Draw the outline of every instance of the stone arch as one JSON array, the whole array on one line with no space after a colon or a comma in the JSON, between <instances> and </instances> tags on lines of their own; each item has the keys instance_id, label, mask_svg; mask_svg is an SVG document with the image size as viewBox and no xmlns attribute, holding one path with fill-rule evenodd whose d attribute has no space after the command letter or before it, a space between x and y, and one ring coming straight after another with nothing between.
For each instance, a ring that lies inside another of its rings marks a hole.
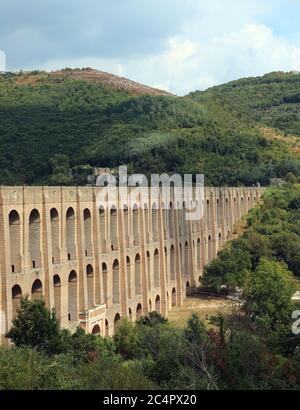
<instances>
[{"instance_id":1,"label":"stone arch","mask_svg":"<svg viewBox=\"0 0 300 410\"><path fill-rule=\"evenodd\" d=\"M221 206L222 208L221 199L219 198L217 198L217 226L221 226L222 218L222 211Z\"/></svg>"},{"instance_id":2,"label":"stone arch","mask_svg":"<svg viewBox=\"0 0 300 410\"><path fill-rule=\"evenodd\" d=\"M43 287L42 282L38 279L36 279L33 284L31 290L31 296L32 300L42 299L43 295Z\"/></svg>"},{"instance_id":3,"label":"stone arch","mask_svg":"<svg viewBox=\"0 0 300 410\"><path fill-rule=\"evenodd\" d=\"M154 253L154 287L156 287L156 288L160 286L160 267L159 252L157 248Z\"/></svg>"},{"instance_id":4,"label":"stone arch","mask_svg":"<svg viewBox=\"0 0 300 410\"><path fill-rule=\"evenodd\" d=\"M101 250L102 254L106 252L106 226L105 211L104 207L101 204L99 207L99 216L100 232Z\"/></svg>"},{"instance_id":5,"label":"stone arch","mask_svg":"<svg viewBox=\"0 0 300 410\"><path fill-rule=\"evenodd\" d=\"M96 336L100 336L101 332L100 333L100 328L98 324L97 324L93 327L92 332L92 334Z\"/></svg>"},{"instance_id":6,"label":"stone arch","mask_svg":"<svg viewBox=\"0 0 300 410\"><path fill-rule=\"evenodd\" d=\"M119 266L119 262L116 258L113 264L113 304L116 304L120 303L120 281Z\"/></svg>"},{"instance_id":7,"label":"stone arch","mask_svg":"<svg viewBox=\"0 0 300 410\"><path fill-rule=\"evenodd\" d=\"M92 256L92 222L91 213L89 209L87 208L83 210L84 220L84 226L85 246L85 256L90 257L88 256Z\"/></svg>"},{"instance_id":8,"label":"stone arch","mask_svg":"<svg viewBox=\"0 0 300 410\"><path fill-rule=\"evenodd\" d=\"M125 203L123 207L124 223L124 230L126 247L129 247L129 216L128 207Z\"/></svg>"},{"instance_id":9,"label":"stone arch","mask_svg":"<svg viewBox=\"0 0 300 410\"><path fill-rule=\"evenodd\" d=\"M94 271L93 266L90 264L89 263L86 267L87 288L88 304L88 308L90 309L94 307Z\"/></svg>"},{"instance_id":10,"label":"stone arch","mask_svg":"<svg viewBox=\"0 0 300 410\"><path fill-rule=\"evenodd\" d=\"M53 276L53 280L54 298L54 305L56 317L60 322L61 316L61 300L62 296L61 287L61 281L60 276L56 274L56 275Z\"/></svg>"},{"instance_id":11,"label":"stone arch","mask_svg":"<svg viewBox=\"0 0 300 410\"><path fill-rule=\"evenodd\" d=\"M155 311L159 313L161 312L161 308L160 297L161 296L157 295L155 301Z\"/></svg>"},{"instance_id":12,"label":"stone arch","mask_svg":"<svg viewBox=\"0 0 300 410\"><path fill-rule=\"evenodd\" d=\"M118 216L116 207L114 205L111 207L110 214L110 234L111 246L111 250L118 250L118 219L117 221Z\"/></svg>"},{"instance_id":13,"label":"stone arch","mask_svg":"<svg viewBox=\"0 0 300 410\"><path fill-rule=\"evenodd\" d=\"M59 249L60 241L60 231L59 220L59 216L58 212L56 208L52 208L50 211L50 218L51 236L52 256L52 263L57 265L60 261L60 247Z\"/></svg>"},{"instance_id":14,"label":"stone arch","mask_svg":"<svg viewBox=\"0 0 300 410\"><path fill-rule=\"evenodd\" d=\"M132 228L134 245L139 245L140 240L139 237L139 208L137 204L134 204L132 211Z\"/></svg>"},{"instance_id":15,"label":"stone arch","mask_svg":"<svg viewBox=\"0 0 300 410\"><path fill-rule=\"evenodd\" d=\"M132 320L132 311L130 307L128 311L129 319L131 322Z\"/></svg>"},{"instance_id":16,"label":"stone arch","mask_svg":"<svg viewBox=\"0 0 300 410\"><path fill-rule=\"evenodd\" d=\"M139 254L137 254L135 258L135 295L137 296L141 295L141 259Z\"/></svg>"},{"instance_id":17,"label":"stone arch","mask_svg":"<svg viewBox=\"0 0 300 410\"><path fill-rule=\"evenodd\" d=\"M206 213L205 211L206 216L205 221L206 219L206 226L208 230L211 224L210 206L210 201L208 198L206 201Z\"/></svg>"},{"instance_id":18,"label":"stone arch","mask_svg":"<svg viewBox=\"0 0 300 410\"><path fill-rule=\"evenodd\" d=\"M30 214L29 219L29 250L31 265L32 268L41 268L41 225L40 214L37 209L33 209Z\"/></svg>"},{"instance_id":19,"label":"stone arch","mask_svg":"<svg viewBox=\"0 0 300 410\"><path fill-rule=\"evenodd\" d=\"M121 318L120 314L118 313L117 313L114 318L114 334L115 334L120 324Z\"/></svg>"},{"instance_id":20,"label":"stone arch","mask_svg":"<svg viewBox=\"0 0 300 410\"><path fill-rule=\"evenodd\" d=\"M175 248L173 244L172 243L170 250L170 272L171 280L175 280L176 279L175 270Z\"/></svg>"},{"instance_id":21,"label":"stone arch","mask_svg":"<svg viewBox=\"0 0 300 410\"><path fill-rule=\"evenodd\" d=\"M10 257L11 269L12 273L20 272L21 270L21 227L19 214L16 210L12 210L9 214L9 229L10 251Z\"/></svg>"},{"instance_id":22,"label":"stone arch","mask_svg":"<svg viewBox=\"0 0 300 410\"><path fill-rule=\"evenodd\" d=\"M18 285L14 285L12 288L12 310L13 318L14 320L17 316L17 313L21 306L22 292L22 290L20 286Z\"/></svg>"},{"instance_id":23,"label":"stone arch","mask_svg":"<svg viewBox=\"0 0 300 410\"><path fill-rule=\"evenodd\" d=\"M78 282L77 273L73 270L72 270L69 275L68 282L68 320L71 321L77 321L78 319Z\"/></svg>"},{"instance_id":24,"label":"stone arch","mask_svg":"<svg viewBox=\"0 0 300 410\"><path fill-rule=\"evenodd\" d=\"M190 282L188 280L186 283L186 295L189 296L191 292Z\"/></svg>"},{"instance_id":25,"label":"stone arch","mask_svg":"<svg viewBox=\"0 0 300 410\"><path fill-rule=\"evenodd\" d=\"M66 244L67 254L68 260L75 260L76 258L75 242L76 228L75 213L73 208L69 207L66 213Z\"/></svg>"},{"instance_id":26,"label":"stone arch","mask_svg":"<svg viewBox=\"0 0 300 410\"><path fill-rule=\"evenodd\" d=\"M176 294L176 289L175 286L172 290L172 307L175 307L177 305Z\"/></svg>"},{"instance_id":27,"label":"stone arch","mask_svg":"<svg viewBox=\"0 0 300 410\"><path fill-rule=\"evenodd\" d=\"M151 260L150 253L148 250L146 254L147 266L147 270L148 286L148 290L151 290Z\"/></svg>"},{"instance_id":28,"label":"stone arch","mask_svg":"<svg viewBox=\"0 0 300 410\"><path fill-rule=\"evenodd\" d=\"M201 268L201 245L200 238L198 238L197 243L197 269L200 270Z\"/></svg>"},{"instance_id":29,"label":"stone arch","mask_svg":"<svg viewBox=\"0 0 300 410\"><path fill-rule=\"evenodd\" d=\"M143 313L142 306L140 303L137 305L136 312L136 320L138 320L142 317Z\"/></svg>"},{"instance_id":30,"label":"stone arch","mask_svg":"<svg viewBox=\"0 0 300 410\"><path fill-rule=\"evenodd\" d=\"M131 299L132 295L132 286L131 269L131 261L129 256L127 256L126 259L126 263L127 279L128 297L128 299Z\"/></svg>"},{"instance_id":31,"label":"stone arch","mask_svg":"<svg viewBox=\"0 0 300 410\"><path fill-rule=\"evenodd\" d=\"M109 337L109 323L107 319L105 319L105 337Z\"/></svg>"},{"instance_id":32,"label":"stone arch","mask_svg":"<svg viewBox=\"0 0 300 410\"><path fill-rule=\"evenodd\" d=\"M152 215L152 240L155 242L159 241L158 240L158 211L157 207L155 203L153 203L152 206L151 217Z\"/></svg>"},{"instance_id":33,"label":"stone arch","mask_svg":"<svg viewBox=\"0 0 300 410\"><path fill-rule=\"evenodd\" d=\"M104 304L108 305L108 271L106 263L103 262L102 265L102 276L103 280Z\"/></svg>"},{"instance_id":34,"label":"stone arch","mask_svg":"<svg viewBox=\"0 0 300 410\"><path fill-rule=\"evenodd\" d=\"M153 311L152 310L152 302L150 298L149 300L149 312Z\"/></svg>"}]
</instances>

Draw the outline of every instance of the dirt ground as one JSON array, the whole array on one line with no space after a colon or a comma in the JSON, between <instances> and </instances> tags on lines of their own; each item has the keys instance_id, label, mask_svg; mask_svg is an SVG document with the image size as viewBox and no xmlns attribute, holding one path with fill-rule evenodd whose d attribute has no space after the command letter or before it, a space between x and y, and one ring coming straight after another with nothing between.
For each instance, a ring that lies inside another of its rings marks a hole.
<instances>
[{"instance_id":1,"label":"dirt ground","mask_svg":"<svg viewBox=\"0 0 300 410\"><path fill-rule=\"evenodd\" d=\"M225 315L229 315L232 311L233 302L227 300L229 299L212 297L200 295L195 295L187 298L181 307L175 307L169 312L168 317L170 322L180 326L184 327L187 321L193 313L197 313L202 320L208 321L208 317L215 315L219 312Z\"/></svg>"}]
</instances>

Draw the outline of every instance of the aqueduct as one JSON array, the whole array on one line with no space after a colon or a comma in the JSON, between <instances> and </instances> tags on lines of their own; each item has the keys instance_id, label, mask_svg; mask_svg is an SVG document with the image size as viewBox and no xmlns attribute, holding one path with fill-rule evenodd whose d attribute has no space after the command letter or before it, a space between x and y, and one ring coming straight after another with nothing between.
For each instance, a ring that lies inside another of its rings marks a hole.
<instances>
[{"instance_id":1,"label":"aqueduct","mask_svg":"<svg viewBox=\"0 0 300 410\"><path fill-rule=\"evenodd\" d=\"M0 187L0 194L0 304L3 334L10 328L12 320L16 315L22 296L28 295L32 299L43 297L49 308L54 308L61 327L73 330L79 325L87 332L104 335L112 335L121 317L127 316L130 320L135 320L154 309L164 315L174 306L181 305L190 287L199 284L204 266L213 258L231 235L234 226L260 199L263 190L259 188L204 188L204 216L201 220L187 221L184 216L185 209L175 209L171 199L167 210L162 206L160 196L154 200L149 190L148 200L129 206L116 203L110 207L97 204L96 197L102 188L96 187Z\"/></svg>"}]
</instances>

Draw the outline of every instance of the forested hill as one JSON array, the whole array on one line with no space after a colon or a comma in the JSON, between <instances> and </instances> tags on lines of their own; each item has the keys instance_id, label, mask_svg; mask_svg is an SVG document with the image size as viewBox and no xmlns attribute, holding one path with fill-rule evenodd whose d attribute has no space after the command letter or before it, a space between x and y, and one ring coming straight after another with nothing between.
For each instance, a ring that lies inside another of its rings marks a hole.
<instances>
[{"instance_id":1,"label":"forested hill","mask_svg":"<svg viewBox=\"0 0 300 410\"><path fill-rule=\"evenodd\" d=\"M113 168L126 163L130 172L159 173L164 172L205 173L206 184L221 185L251 185L259 180L263 184L267 184L270 177L284 177L289 173L300 175L300 146L299 111L300 75L276 73L260 78L241 80L183 97L178 97L117 77L93 70L64 70L55 73L35 72L23 74L8 74L0 76L0 184L84 184L92 166L107 166Z\"/></svg>"}]
</instances>

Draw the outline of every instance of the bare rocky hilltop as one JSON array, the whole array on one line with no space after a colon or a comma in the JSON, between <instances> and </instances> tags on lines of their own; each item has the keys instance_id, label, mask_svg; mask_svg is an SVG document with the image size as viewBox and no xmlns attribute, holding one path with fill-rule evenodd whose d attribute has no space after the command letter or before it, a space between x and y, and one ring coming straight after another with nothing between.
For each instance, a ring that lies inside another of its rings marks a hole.
<instances>
[{"instance_id":1,"label":"bare rocky hilltop","mask_svg":"<svg viewBox=\"0 0 300 410\"><path fill-rule=\"evenodd\" d=\"M103 86L116 91L126 92L130 94L137 95L150 95L154 96L165 95L173 95L165 91L144 85L138 83L134 81L112 74L106 72L100 71L90 68L85 68L83 69L66 69L55 71L49 74L55 77L66 77L79 80L84 80L89 81L103 85Z\"/></svg>"}]
</instances>

